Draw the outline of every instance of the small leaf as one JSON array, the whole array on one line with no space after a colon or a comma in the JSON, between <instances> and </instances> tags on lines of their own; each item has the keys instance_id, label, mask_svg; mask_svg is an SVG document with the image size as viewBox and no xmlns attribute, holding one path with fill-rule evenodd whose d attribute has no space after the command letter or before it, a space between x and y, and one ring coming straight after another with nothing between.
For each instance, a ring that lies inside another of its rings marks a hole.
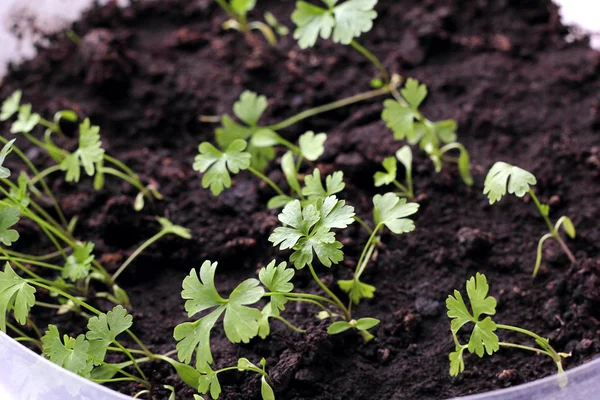
<instances>
[{"instance_id":1,"label":"small leaf","mask_svg":"<svg viewBox=\"0 0 600 400\"><path fill-rule=\"evenodd\" d=\"M231 6L235 13L240 16L244 16L255 7L256 3L256 0L231 0Z\"/></svg>"},{"instance_id":2,"label":"small leaf","mask_svg":"<svg viewBox=\"0 0 600 400\"><path fill-rule=\"evenodd\" d=\"M299 182L297 176L296 171L293 154L291 151L287 151L281 159L281 166L287 181L289 185L296 193L300 194L301 190Z\"/></svg>"},{"instance_id":3,"label":"small leaf","mask_svg":"<svg viewBox=\"0 0 600 400\"><path fill-rule=\"evenodd\" d=\"M459 172L464 183L469 186L472 186L473 180L470 170L471 165L470 164L470 158L467 150L463 147L461 150L460 155L458 160L458 164Z\"/></svg>"},{"instance_id":4,"label":"small leaf","mask_svg":"<svg viewBox=\"0 0 600 400\"><path fill-rule=\"evenodd\" d=\"M518 197L522 197L531 189L529 188L537 183L535 176L527 171L515 166L502 162L496 162L489 171L485 180L483 193L487 195L489 199L489 203L493 204L501 199L506 193L508 187L509 194L514 194Z\"/></svg>"},{"instance_id":5,"label":"small leaf","mask_svg":"<svg viewBox=\"0 0 600 400\"><path fill-rule=\"evenodd\" d=\"M11 246L13 243L19 239L19 233L13 229L9 229L19 221L20 211L18 207L2 205L0 205L0 242L7 246Z\"/></svg>"},{"instance_id":6,"label":"small leaf","mask_svg":"<svg viewBox=\"0 0 600 400\"><path fill-rule=\"evenodd\" d=\"M249 91L244 91L241 95L238 101L234 103L233 110L235 115L242 121L251 126L256 126L261 116L268 106L268 102L266 96L260 96L256 93Z\"/></svg>"},{"instance_id":7,"label":"small leaf","mask_svg":"<svg viewBox=\"0 0 600 400\"><path fill-rule=\"evenodd\" d=\"M321 179L320 169L316 168L313 171L312 175L305 176L305 186L302 191L303 195L308 197L309 200L314 201L328 197L341 192L345 187L343 180L343 172L337 171L326 177L326 184L324 189Z\"/></svg>"},{"instance_id":8,"label":"small leaf","mask_svg":"<svg viewBox=\"0 0 600 400\"><path fill-rule=\"evenodd\" d=\"M5 160L7 155L12 151L12 146L14 142L17 139L12 139L6 143L0 151L0 178L3 179L10 177L11 173L11 172L8 168L3 166Z\"/></svg>"},{"instance_id":9,"label":"small leaf","mask_svg":"<svg viewBox=\"0 0 600 400\"><path fill-rule=\"evenodd\" d=\"M191 230L182 226L174 224L166 218L160 217L155 217L160 224L163 232L171 233L184 239L188 239L192 239Z\"/></svg>"},{"instance_id":10,"label":"small leaf","mask_svg":"<svg viewBox=\"0 0 600 400\"><path fill-rule=\"evenodd\" d=\"M290 196L284 195L278 195L273 197L268 201L267 206L268 208L272 209L285 207L288 204L294 200L294 198Z\"/></svg>"},{"instance_id":11,"label":"small leaf","mask_svg":"<svg viewBox=\"0 0 600 400\"><path fill-rule=\"evenodd\" d=\"M414 222L406 217L415 214L419 208L419 204L415 203L407 203L405 199L401 199L394 193L387 193L384 195L378 195L374 196L373 201L374 207L373 212L374 220L376 225L383 224L395 234L400 234L410 232L415 229Z\"/></svg>"},{"instance_id":12,"label":"small leaf","mask_svg":"<svg viewBox=\"0 0 600 400\"><path fill-rule=\"evenodd\" d=\"M299 140L299 144L302 154L306 159L310 161L314 161L318 159L324 152L324 144L328 136L324 133L320 133L316 135L313 131L309 131L300 136Z\"/></svg>"},{"instance_id":13,"label":"small leaf","mask_svg":"<svg viewBox=\"0 0 600 400\"><path fill-rule=\"evenodd\" d=\"M373 318L360 318L356 323L356 328L360 331L366 331L376 326L380 323L380 320Z\"/></svg>"},{"instance_id":14,"label":"small leaf","mask_svg":"<svg viewBox=\"0 0 600 400\"><path fill-rule=\"evenodd\" d=\"M576 231L574 225L572 221L569 217L565 216L563 216L558 220L562 222L562 226L564 230L570 238L574 239L576 236ZM558 222L557 225L559 225Z\"/></svg>"},{"instance_id":15,"label":"small leaf","mask_svg":"<svg viewBox=\"0 0 600 400\"><path fill-rule=\"evenodd\" d=\"M0 330L6 333L6 312L13 309L15 319L19 324L24 325L27 320L28 313L35 303L35 295L36 289L15 273L8 262L5 265L4 272L0 272Z\"/></svg>"},{"instance_id":16,"label":"small leaf","mask_svg":"<svg viewBox=\"0 0 600 400\"><path fill-rule=\"evenodd\" d=\"M196 156L193 169L205 174L202 181L202 186L206 188L210 187L212 193L216 196L220 194L224 189L231 187L231 181L230 172L236 174L250 166L251 154L244 152L247 146L246 142L238 139L231 142L225 152L218 151L212 144L205 142L199 145L199 155Z\"/></svg>"},{"instance_id":17,"label":"small leaf","mask_svg":"<svg viewBox=\"0 0 600 400\"><path fill-rule=\"evenodd\" d=\"M246 370L250 368L255 368L256 366L247 359L245 358L242 358L238 359L238 365L237 363L238 370L242 371Z\"/></svg>"},{"instance_id":18,"label":"small leaf","mask_svg":"<svg viewBox=\"0 0 600 400\"><path fill-rule=\"evenodd\" d=\"M213 400L219 399L218 398L221 393L221 387L218 378L217 374L211 369L207 367L203 370L199 371L202 373L198 381L198 391L204 394L210 391L210 394Z\"/></svg>"},{"instance_id":19,"label":"small leaf","mask_svg":"<svg viewBox=\"0 0 600 400\"><path fill-rule=\"evenodd\" d=\"M274 392L270 385L267 383L266 379L263 375L261 378L261 392L262 400L275 400L275 397Z\"/></svg>"},{"instance_id":20,"label":"small leaf","mask_svg":"<svg viewBox=\"0 0 600 400\"><path fill-rule=\"evenodd\" d=\"M453 120L443 120L445 121L435 122L434 124L435 130L439 139L445 143L455 142L457 138L456 132L457 128L457 123Z\"/></svg>"},{"instance_id":21,"label":"small leaf","mask_svg":"<svg viewBox=\"0 0 600 400\"><path fill-rule=\"evenodd\" d=\"M83 244L76 244L73 248L73 254L69 255L64 266L62 273L62 278L69 279L73 282L86 278L89 274L91 270L91 265L94 259L92 252L94 248L94 243L90 242L87 242Z\"/></svg>"},{"instance_id":22,"label":"small leaf","mask_svg":"<svg viewBox=\"0 0 600 400\"><path fill-rule=\"evenodd\" d=\"M324 39L328 39L331 35L335 22L334 18L330 10L327 10L304 1L298 1L295 9L291 16L292 21L297 25L294 35L294 39L297 39L300 48L305 49L314 46L319 36Z\"/></svg>"},{"instance_id":23,"label":"small leaf","mask_svg":"<svg viewBox=\"0 0 600 400\"><path fill-rule=\"evenodd\" d=\"M354 38L358 37L363 33L370 31L373 25L373 20L377 17L377 13L373 10L378 0L348 0L341 4L336 6L333 10L335 25L333 33L333 40L335 43L350 44Z\"/></svg>"},{"instance_id":24,"label":"small leaf","mask_svg":"<svg viewBox=\"0 0 600 400\"><path fill-rule=\"evenodd\" d=\"M427 89L425 85L419 83L419 81L413 78L408 78L404 88L400 91L405 100L410 104L413 109L417 110L427 95Z\"/></svg>"},{"instance_id":25,"label":"small leaf","mask_svg":"<svg viewBox=\"0 0 600 400\"><path fill-rule=\"evenodd\" d=\"M40 118L39 114L35 113L31 113L32 106L30 104L26 104L19 107L19 111L18 118L12 125L11 129L11 133L15 134L18 133L27 133L32 131L39 122Z\"/></svg>"},{"instance_id":26,"label":"small leaf","mask_svg":"<svg viewBox=\"0 0 600 400\"><path fill-rule=\"evenodd\" d=\"M351 324L345 321L337 321L332 324L328 327L327 332L328 334L333 335L341 333L353 327L352 326Z\"/></svg>"},{"instance_id":27,"label":"small leaf","mask_svg":"<svg viewBox=\"0 0 600 400\"><path fill-rule=\"evenodd\" d=\"M88 356L88 352L90 345L83 334L74 339L65 335L64 338L64 345L61 340L59 332L57 327L53 325L49 325L48 330L42 338L43 348L43 354L52 362L68 370L84 377L89 378L93 365L92 361Z\"/></svg>"},{"instance_id":28,"label":"small leaf","mask_svg":"<svg viewBox=\"0 0 600 400\"><path fill-rule=\"evenodd\" d=\"M66 180L69 182L78 182L80 178L80 169L83 167L88 176L93 176L95 172L95 166L100 163L104 156L104 151L101 146L100 135L99 133L100 129L98 126L92 126L89 119L85 119L79 127L79 142L78 149L73 153L67 156L60 165L62 170L66 172Z\"/></svg>"},{"instance_id":29,"label":"small leaf","mask_svg":"<svg viewBox=\"0 0 600 400\"><path fill-rule=\"evenodd\" d=\"M22 96L22 90L16 90L12 95L3 102L0 115L0 121L5 121L12 117L16 113L19 111L20 103Z\"/></svg>"},{"instance_id":30,"label":"small leaf","mask_svg":"<svg viewBox=\"0 0 600 400\"><path fill-rule=\"evenodd\" d=\"M450 363L450 372L449 370L451 376L457 376L464 371L465 366L464 364L463 353L466 348L465 346L456 345L456 348L454 352L450 353L449 357Z\"/></svg>"},{"instance_id":31,"label":"small leaf","mask_svg":"<svg viewBox=\"0 0 600 400\"><path fill-rule=\"evenodd\" d=\"M374 286L364 283L356 279L351 280L338 280L338 285L344 292L348 293L351 300L354 304L359 304L360 300L364 298L373 298L376 290Z\"/></svg>"},{"instance_id":32,"label":"small leaf","mask_svg":"<svg viewBox=\"0 0 600 400\"><path fill-rule=\"evenodd\" d=\"M396 140L402 140L414 136L415 124L414 125L415 116L414 112L408 107L399 103L398 101L389 99L384 102L384 110L382 113L382 119L386 122L386 126L392 130ZM410 141L412 145L417 142Z\"/></svg>"},{"instance_id":33,"label":"small leaf","mask_svg":"<svg viewBox=\"0 0 600 400\"><path fill-rule=\"evenodd\" d=\"M407 175L411 173L412 169L412 161L413 161L411 148L407 145L405 145L396 152L395 155L398 161L400 161L405 168L407 173Z\"/></svg>"},{"instance_id":34,"label":"small leaf","mask_svg":"<svg viewBox=\"0 0 600 400\"><path fill-rule=\"evenodd\" d=\"M88 330L86 336L90 344L89 351L98 360L103 361L105 357L109 345L115 341L118 335L126 331L132 326L133 318L121 305L116 305L110 312L89 318L87 326Z\"/></svg>"},{"instance_id":35,"label":"small leaf","mask_svg":"<svg viewBox=\"0 0 600 400\"><path fill-rule=\"evenodd\" d=\"M281 140L280 136L272 130L268 129L260 129L252 135L251 141L251 145L258 148L269 147L274 146L279 144Z\"/></svg>"},{"instance_id":36,"label":"small leaf","mask_svg":"<svg viewBox=\"0 0 600 400\"><path fill-rule=\"evenodd\" d=\"M376 172L374 175L374 183L376 187L392 184L396 178L397 174L397 167L396 158L392 157L386 157L383 162L382 165L386 172Z\"/></svg>"}]
</instances>

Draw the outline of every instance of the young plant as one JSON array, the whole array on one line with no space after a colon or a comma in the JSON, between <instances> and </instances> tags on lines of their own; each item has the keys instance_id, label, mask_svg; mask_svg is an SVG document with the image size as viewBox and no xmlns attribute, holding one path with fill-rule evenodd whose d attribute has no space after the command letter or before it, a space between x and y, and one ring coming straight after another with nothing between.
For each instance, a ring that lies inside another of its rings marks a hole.
<instances>
[{"instance_id":1,"label":"young plant","mask_svg":"<svg viewBox=\"0 0 600 400\"><path fill-rule=\"evenodd\" d=\"M488 196L490 205L500 200L507 192L521 198L528 194L533 200L539 212L547 225L549 232L541 237L538 242L536 260L535 266L533 272L533 276L536 276L542 261L543 249L543 245L546 240L551 239L555 239L573 264L577 261L560 235L560 228L562 227L568 236L573 239L576 235L576 231L573 223L569 217L565 216L561 216L553 226L549 218L550 206L546 204L542 204L531 188L537 183L536 177L528 171L504 162L496 162L492 167L488 173L485 180L483 193Z\"/></svg>"},{"instance_id":2,"label":"young plant","mask_svg":"<svg viewBox=\"0 0 600 400\"><path fill-rule=\"evenodd\" d=\"M223 23L223 28L236 30L244 34L248 34L253 30L259 30L271 46L277 45L277 38L276 33L281 36L286 36L289 32L288 28L281 24L272 13L266 13L264 17L267 23L260 21L256 21L248 22L247 17L248 12L254 9L257 0L216 0L221 7L231 18Z\"/></svg>"},{"instance_id":3,"label":"young plant","mask_svg":"<svg viewBox=\"0 0 600 400\"><path fill-rule=\"evenodd\" d=\"M362 282L360 278L380 241L381 232L384 228L388 228L393 234L401 234L411 232L415 229L414 222L407 217L416 213L419 208L419 204L415 203L407 203L406 199L400 198L394 193L387 193L384 195L376 195L373 199L373 217L375 226L372 230L369 239L365 245L358 262L354 276L352 280L342 280L338 281L339 287L344 291L349 294L350 302L349 308L354 304L358 304L364 298L372 298L376 289L374 286Z\"/></svg>"},{"instance_id":4,"label":"young plant","mask_svg":"<svg viewBox=\"0 0 600 400\"><path fill-rule=\"evenodd\" d=\"M549 344L549 339L541 337L537 334L525 329L508 325L496 324L490 316L495 315L497 302L494 297L488 296L489 288L485 275L477 273L475 277L471 277L466 284L466 288L471 310L467 307L460 292L455 289L454 296L450 295L446 300L447 314L451 321L451 330L456 350L449 355L450 365L450 375L455 376L464 371L464 351L477 354L481 359L485 354L491 355L496 352L502 347L515 348L549 356L555 363L559 373L563 373L562 359L570 355L558 352ZM500 342L495 332L499 329L508 330L529 336L534 339L539 348L514 343ZM469 335L468 343L464 345L459 342L458 335L461 329L468 325L472 326Z\"/></svg>"},{"instance_id":5,"label":"young plant","mask_svg":"<svg viewBox=\"0 0 600 400\"><path fill-rule=\"evenodd\" d=\"M451 162L457 164L462 179L466 185L471 186L473 181L470 171L470 157L465 147L456 141L456 135L457 123L451 119L438 122L433 122L425 118L418 109L427 95L427 89L425 85L420 83L415 79L409 78L400 93L401 97L384 101L382 118L393 132L395 140L405 140L412 145L418 145L429 156L435 167L436 172L441 171L444 162ZM451 157L446 154L454 150L459 151L459 158Z\"/></svg>"},{"instance_id":6,"label":"young plant","mask_svg":"<svg viewBox=\"0 0 600 400\"><path fill-rule=\"evenodd\" d=\"M415 200L412 178L412 152L409 146L405 145L395 153L395 157L388 157L384 159L382 165L386 172L376 172L374 175L374 182L376 187L380 187L386 185L394 184L400 191L395 193L401 197L405 197L413 201ZM396 159L405 167L405 184L400 183L397 179L397 163Z\"/></svg>"}]
</instances>

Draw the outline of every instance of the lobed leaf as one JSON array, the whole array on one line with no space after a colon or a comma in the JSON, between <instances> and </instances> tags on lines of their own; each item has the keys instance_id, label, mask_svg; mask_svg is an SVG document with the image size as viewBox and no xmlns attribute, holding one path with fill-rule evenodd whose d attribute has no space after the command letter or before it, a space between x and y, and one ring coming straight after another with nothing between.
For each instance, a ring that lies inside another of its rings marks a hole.
<instances>
[{"instance_id":1,"label":"lobed leaf","mask_svg":"<svg viewBox=\"0 0 600 400\"><path fill-rule=\"evenodd\" d=\"M496 162L492 167L488 173L485 180L483 193L488 196L489 203L493 204L501 199L506 193L507 189L510 194L514 194L518 197L522 197L531 189L529 188L537 183L535 176L529 172L518 167L502 162Z\"/></svg>"},{"instance_id":2,"label":"lobed leaf","mask_svg":"<svg viewBox=\"0 0 600 400\"><path fill-rule=\"evenodd\" d=\"M374 220L376 225L383 224L395 234L400 234L410 232L414 230L415 226L412 220L405 217L415 214L419 208L419 204L415 203L407 203L406 199L400 198L394 193L387 193L384 195L378 195L374 196L373 201L374 207L373 212Z\"/></svg>"},{"instance_id":3,"label":"lobed leaf","mask_svg":"<svg viewBox=\"0 0 600 400\"><path fill-rule=\"evenodd\" d=\"M0 272L0 330L6 333L6 313L11 309L13 309L15 319L19 324L24 325L27 321L27 317L30 310L35 304L35 295L36 289L32 286L24 279L17 275L11 267L8 261L5 265L4 272Z\"/></svg>"}]
</instances>

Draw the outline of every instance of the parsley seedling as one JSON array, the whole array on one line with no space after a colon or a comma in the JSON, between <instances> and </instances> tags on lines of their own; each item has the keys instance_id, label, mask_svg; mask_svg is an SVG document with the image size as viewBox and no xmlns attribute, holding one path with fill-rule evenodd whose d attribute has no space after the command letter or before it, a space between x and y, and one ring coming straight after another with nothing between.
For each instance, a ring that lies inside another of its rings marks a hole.
<instances>
[{"instance_id":1,"label":"parsley seedling","mask_svg":"<svg viewBox=\"0 0 600 400\"><path fill-rule=\"evenodd\" d=\"M409 146L404 146L396 152L395 157L388 157L384 159L382 165L386 172L376 172L374 176L375 186L380 187L385 185L394 184L400 191L396 193L400 196L405 197L411 200L415 199L412 178L412 152ZM397 179L397 163L396 159L405 167L405 184L400 183Z\"/></svg>"},{"instance_id":2,"label":"parsley seedling","mask_svg":"<svg viewBox=\"0 0 600 400\"><path fill-rule=\"evenodd\" d=\"M559 373L563 373L562 359L569 355L556 352L549 343L549 340L525 329L508 325L496 324L490 316L495 315L497 302L494 297L488 296L489 288L485 275L477 273L475 277L471 277L466 284L466 288L470 304L472 310L468 309L460 292L456 290L446 299L447 314L451 321L451 330L456 350L449 355L450 365L450 376L456 376L465 370L463 354L465 350L482 357L486 354L491 355L496 352L502 347L515 348L549 356L555 363ZM495 332L499 329L512 331L526 335L534 339L539 348L504 342L500 342ZM464 345L459 342L458 337L459 331L468 324L473 326L469 337L468 344Z\"/></svg>"},{"instance_id":3,"label":"parsley seedling","mask_svg":"<svg viewBox=\"0 0 600 400\"><path fill-rule=\"evenodd\" d=\"M405 140L412 145L418 145L429 156L435 167L436 172L442 170L443 161L457 163L461 177L465 184L471 186L473 182L470 172L470 160L469 155L465 147L456 141L456 135L457 123L452 120L433 122L425 118L418 109L428 94L426 86L414 79L409 78L401 92L401 98L386 100L384 104L384 110L381 117L386 123L387 127L393 131L396 140ZM445 154L453 150L459 150L459 158L450 157Z\"/></svg>"},{"instance_id":4,"label":"parsley seedling","mask_svg":"<svg viewBox=\"0 0 600 400\"><path fill-rule=\"evenodd\" d=\"M575 238L576 232L574 225L569 217L565 216L561 216L554 225L550 222L549 215L550 209L549 205L541 203L531 188L537 183L535 176L529 172L518 167L502 162L496 162L489 171L485 180L484 189L483 193L488 197L490 205L500 200L507 192L521 198L528 194L533 200L537 208L547 225L549 232L540 238L538 242L536 260L535 266L533 272L533 276L536 276L542 261L543 245L546 240L551 239L555 239L573 264L577 261L559 234L561 226L570 238Z\"/></svg>"},{"instance_id":5,"label":"parsley seedling","mask_svg":"<svg viewBox=\"0 0 600 400\"><path fill-rule=\"evenodd\" d=\"M271 46L277 45L277 38L276 33L281 36L285 36L290 32L284 25L280 24L272 13L266 13L264 17L267 23L260 21L247 22L247 12L253 10L256 4L256 0L217 0L217 2L231 18L222 24L223 28L236 30L247 35L253 30L259 30Z\"/></svg>"}]
</instances>

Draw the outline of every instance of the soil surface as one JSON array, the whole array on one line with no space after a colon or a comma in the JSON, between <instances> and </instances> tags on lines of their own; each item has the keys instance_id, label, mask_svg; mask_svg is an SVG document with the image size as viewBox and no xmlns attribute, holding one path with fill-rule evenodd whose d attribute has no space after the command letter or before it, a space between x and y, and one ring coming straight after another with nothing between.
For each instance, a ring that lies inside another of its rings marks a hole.
<instances>
[{"instance_id":1,"label":"soil surface","mask_svg":"<svg viewBox=\"0 0 600 400\"><path fill-rule=\"evenodd\" d=\"M464 291L464 282L478 271L487 275L498 304L496 322L524 327L550 338L555 348L574 354L564 362L568 369L589 361L600 351L600 229L598 223L600 204L600 53L590 50L586 42L568 43L555 6L548 0L380 0L374 29L359 39L394 72L418 78L430 87L423 113L433 120L453 118L459 122L459 139L470 150L475 186L466 188L452 166L436 174L428 158L416 154L414 178L420 205L414 233L398 236L384 235L377 257L362 277L377 288L376 297L357 306L355 315L380 318L375 340L365 345L355 333L327 336L326 324L314 320L315 308L288 306L286 318L309 331L307 335L293 334L275 320L270 338L239 346L229 343L220 327L213 330L212 345L217 366L230 366L240 355L256 362L265 357L279 399L437 399L487 391L531 381L556 372L549 358L515 350L502 350L492 357L466 356L466 370L458 379L448 376L448 354L453 348L444 302L454 288ZM140 173L145 182L155 182L165 197L136 214L131 207L137 191L111 178L102 192L94 192L89 179L74 187L57 174L48 180L69 217L78 216L77 237L96 242L95 254L111 271L159 228L153 217L161 214L192 230L193 240L166 238L145 251L120 279L133 302L134 330L156 353L174 350L173 328L187 318L180 295L182 278L206 259L218 261L217 288L225 294L274 258L286 258L266 240L278 223L275 211L265 209L272 190L247 172L234 177L234 186L216 198L201 186L201 176L191 168L199 142L213 139L214 124L199 123L198 116L231 113L232 105L243 90L254 90L270 98L262 123L275 123L302 110L368 90L374 68L352 49L321 40L316 48L301 52L290 35L273 48L258 36L245 38L238 33L220 29L226 17L211 0L137 2L127 10L111 5L90 10L73 28L83 40L80 48L60 34L31 61L12 68L0 91L3 99L18 87L41 115L50 116L59 109L72 108L102 127L103 147ZM343 195L356 208L358 215L370 221L373 174L382 160L400 147L380 119L383 97L312 118L280 132L291 141L307 130L328 132L327 150L317 164L323 173L342 169L348 186ZM487 169L498 159L531 170L538 177L537 196L551 204L553 221L565 213L573 219L579 236L567 242L579 262L572 266L557 245L547 244L543 270L535 281L531 277L537 242L546 229L532 202L510 197L491 207L481 190ZM317 270L333 290L336 280L350 277L368 235L356 224L340 234L347 259L337 267ZM234 372L222 374L223 399L260 399L258 377ZM156 399L168 399L162 384L174 385L182 399L191 399L193 391L183 385L169 366L157 363L144 365L156 389ZM34 308L34 319L43 327L52 320L65 333L77 334L85 329L85 320L68 315L54 316ZM26 221L18 226L22 236L15 249L42 254L52 248ZM252 15L258 17L268 8L287 25L294 1L264 1ZM305 269L297 273L296 287L310 292L320 292ZM40 167L51 163L45 154L31 147L27 153ZM277 161L266 172L284 186ZM501 340L530 343L527 339L500 332ZM139 386L115 386L124 393L135 394ZM2 135L9 136L9 124L1 125Z\"/></svg>"}]
</instances>

